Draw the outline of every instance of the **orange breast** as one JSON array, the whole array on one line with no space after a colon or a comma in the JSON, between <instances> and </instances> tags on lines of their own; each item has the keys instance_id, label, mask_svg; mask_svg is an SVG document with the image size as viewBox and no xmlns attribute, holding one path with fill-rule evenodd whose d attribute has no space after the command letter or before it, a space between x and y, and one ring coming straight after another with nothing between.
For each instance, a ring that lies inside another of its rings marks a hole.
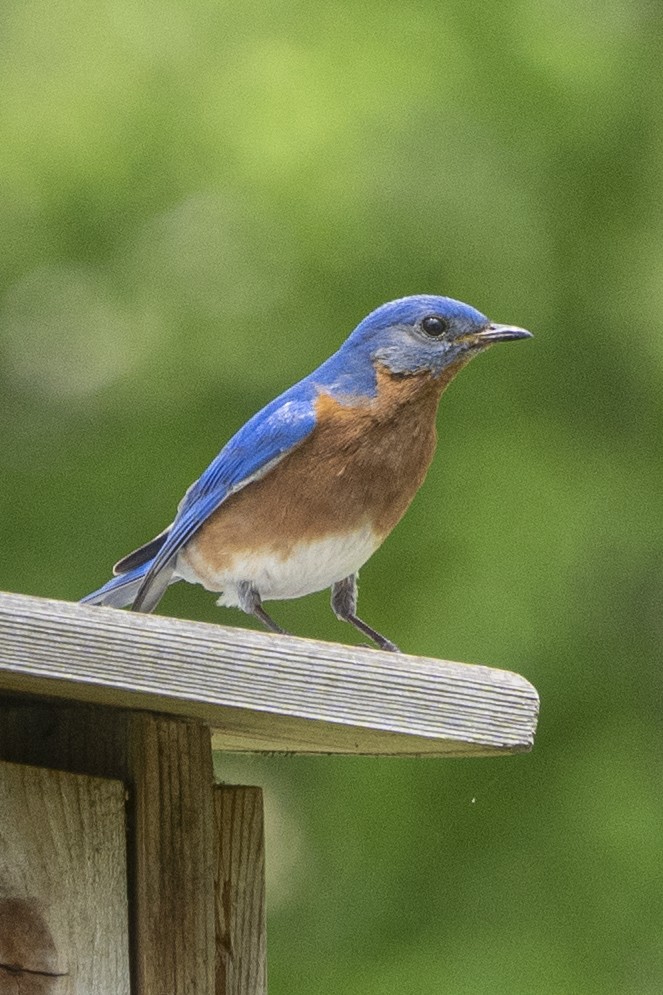
<instances>
[{"instance_id":1,"label":"orange breast","mask_svg":"<svg viewBox=\"0 0 663 995\"><path fill-rule=\"evenodd\" d=\"M204 562L216 572L232 569L232 560L243 551L263 549L286 559L298 543L344 534L367 523L382 540L401 518L424 479L434 453L436 441L435 416L440 395L455 371L443 379L434 380L429 376L395 376L379 368L377 398L365 399L358 407L342 405L328 394L321 393L315 405L319 423L309 438L289 454L263 478L252 483L228 499L201 528L187 548L185 557L192 565Z\"/></svg>"}]
</instances>

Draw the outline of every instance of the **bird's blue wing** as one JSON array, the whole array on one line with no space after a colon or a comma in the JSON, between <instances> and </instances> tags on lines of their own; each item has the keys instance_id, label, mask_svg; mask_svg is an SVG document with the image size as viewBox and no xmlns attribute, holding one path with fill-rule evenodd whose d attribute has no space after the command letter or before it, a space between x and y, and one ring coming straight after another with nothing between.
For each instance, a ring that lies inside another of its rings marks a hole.
<instances>
[{"instance_id":1,"label":"bird's blue wing","mask_svg":"<svg viewBox=\"0 0 663 995\"><path fill-rule=\"evenodd\" d=\"M147 571L132 607L138 611L150 611L157 603L171 578L174 566L173 560L177 553L193 536L207 519L229 496L265 474L290 451L310 435L316 423L312 392L304 389L302 383L278 398L248 421L226 445L201 476L189 489L179 506L177 515L164 542Z\"/></svg>"}]
</instances>

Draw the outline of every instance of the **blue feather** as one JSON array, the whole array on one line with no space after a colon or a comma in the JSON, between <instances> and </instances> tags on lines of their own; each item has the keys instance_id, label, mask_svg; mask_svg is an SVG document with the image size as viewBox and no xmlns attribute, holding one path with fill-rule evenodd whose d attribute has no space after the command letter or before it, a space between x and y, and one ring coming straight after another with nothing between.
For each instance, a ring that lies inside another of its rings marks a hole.
<instances>
[{"instance_id":1,"label":"blue feather","mask_svg":"<svg viewBox=\"0 0 663 995\"><path fill-rule=\"evenodd\" d=\"M291 388L248 421L225 446L197 481L190 487L181 503L166 540L148 567L133 604L134 611L150 611L157 603L171 579L168 574L158 577L170 565L183 545L187 543L209 517L231 494L235 493L252 480L268 471L272 465L305 439L313 430L316 423L312 389L306 389L303 383Z\"/></svg>"}]
</instances>

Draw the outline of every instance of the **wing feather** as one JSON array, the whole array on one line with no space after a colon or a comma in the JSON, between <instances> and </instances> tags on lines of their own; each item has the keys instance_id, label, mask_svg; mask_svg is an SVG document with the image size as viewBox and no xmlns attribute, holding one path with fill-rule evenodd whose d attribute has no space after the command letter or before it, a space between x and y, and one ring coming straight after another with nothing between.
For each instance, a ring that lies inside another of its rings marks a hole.
<instances>
[{"instance_id":1,"label":"wing feather","mask_svg":"<svg viewBox=\"0 0 663 995\"><path fill-rule=\"evenodd\" d=\"M180 504L177 515L145 575L132 606L134 611L150 611L155 606L171 580L174 566L173 561L179 551L195 534L215 510L230 496L266 474L291 451L308 437L315 427L316 420L312 394L301 384L278 398L247 422L226 445L197 481L190 487Z\"/></svg>"}]
</instances>

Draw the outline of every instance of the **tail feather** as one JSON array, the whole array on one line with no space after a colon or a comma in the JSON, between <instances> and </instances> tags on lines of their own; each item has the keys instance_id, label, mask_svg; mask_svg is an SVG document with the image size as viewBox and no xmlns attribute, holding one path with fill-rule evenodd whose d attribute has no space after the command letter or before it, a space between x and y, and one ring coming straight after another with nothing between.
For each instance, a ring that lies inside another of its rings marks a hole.
<instances>
[{"instance_id":1,"label":"tail feather","mask_svg":"<svg viewBox=\"0 0 663 995\"><path fill-rule=\"evenodd\" d=\"M81 604L109 606L115 608L122 608L133 604L147 572L151 564L151 560L130 571L114 577L99 589L81 599ZM152 611L159 598L153 598L148 605L142 605L140 611ZM180 578L171 576L169 584ZM160 596L168 585L164 585L158 596Z\"/></svg>"},{"instance_id":2,"label":"tail feather","mask_svg":"<svg viewBox=\"0 0 663 995\"><path fill-rule=\"evenodd\" d=\"M117 562L113 568L113 573L116 575L129 573L135 568L144 564L150 565L147 561L151 561L163 545L167 538L170 530L170 525L164 531L148 542L125 556Z\"/></svg>"}]
</instances>

